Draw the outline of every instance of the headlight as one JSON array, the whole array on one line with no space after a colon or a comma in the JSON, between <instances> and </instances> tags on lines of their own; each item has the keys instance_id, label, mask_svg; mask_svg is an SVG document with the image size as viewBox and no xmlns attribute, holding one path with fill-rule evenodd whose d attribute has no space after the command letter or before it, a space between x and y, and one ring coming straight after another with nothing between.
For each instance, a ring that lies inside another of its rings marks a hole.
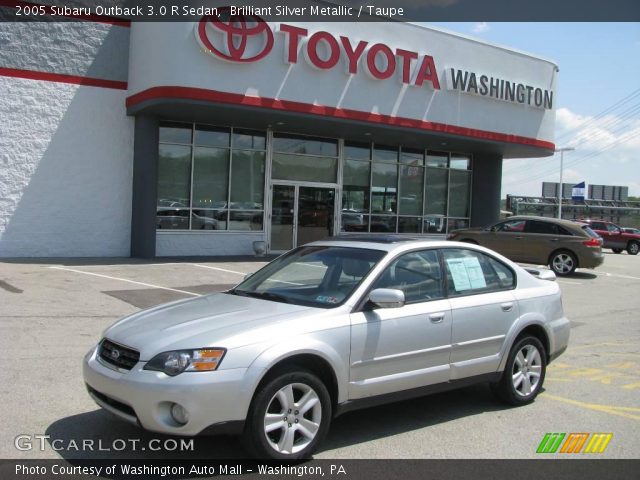
<instances>
[{"instance_id":1,"label":"headlight","mask_svg":"<svg viewBox=\"0 0 640 480\"><path fill-rule=\"evenodd\" d=\"M215 348L205 348L207 349L184 350L164 352L157 355L150 360L144 367L145 370L161 371L170 376L175 376L186 371L211 371L216 370L226 351L225 349Z\"/></svg>"}]
</instances>

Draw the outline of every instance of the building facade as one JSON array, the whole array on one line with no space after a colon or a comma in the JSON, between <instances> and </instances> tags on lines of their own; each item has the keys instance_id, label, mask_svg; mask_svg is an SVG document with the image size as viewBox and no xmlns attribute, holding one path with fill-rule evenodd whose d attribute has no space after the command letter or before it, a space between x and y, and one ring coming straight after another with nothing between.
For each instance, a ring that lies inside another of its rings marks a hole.
<instances>
[{"instance_id":1,"label":"building facade","mask_svg":"<svg viewBox=\"0 0 640 480\"><path fill-rule=\"evenodd\" d=\"M194 22L134 23L103 17L75 19L51 17L49 22L0 24L0 118L0 257L43 256L119 256L252 255L254 241L264 241L268 251L279 252L328 235L374 232L441 235L452 229L486 224L499 218L502 159L552 155L557 67L548 60L439 30L394 22L328 23L266 22L254 15L231 21L223 14ZM11 16L12 8L2 6L2 15Z\"/></svg>"}]
</instances>

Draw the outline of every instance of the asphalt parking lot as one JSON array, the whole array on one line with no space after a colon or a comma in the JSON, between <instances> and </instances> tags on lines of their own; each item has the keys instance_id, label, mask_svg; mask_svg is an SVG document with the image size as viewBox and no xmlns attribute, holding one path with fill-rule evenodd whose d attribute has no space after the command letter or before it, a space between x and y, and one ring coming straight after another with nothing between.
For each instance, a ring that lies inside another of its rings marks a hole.
<instances>
[{"instance_id":1,"label":"asphalt parking lot","mask_svg":"<svg viewBox=\"0 0 640 480\"><path fill-rule=\"evenodd\" d=\"M186 260L159 262L147 262L130 259L59 259L48 261L0 261L0 346L3 362L0 401L4 410L0 430L0 458L231 458L245 456L237 439L221 437L199 437L194 440L194 451L141 449L152 439L168 440L166 436L140 431L100 410L86 394L81 375L81 362L85 353L100 339L102 330L122 316L159 303L228 288L263 265L264 261L241 259L218 261ZM537 458L536 448L547 432L582 432L614 434L606 450L599 458L638 458L640 432L640 256L606 254L605 264L596 270L580 270L572 277L558 280L562 288L566 314L572 321L572 335L568 351L549 367L544 391L532 405L510 409L495 401L485 385L346 414L334 421L330 434L315 458ZM18 435L32 436L32 449L18 450L14 442ZM141 439L135 450L130 443L120 451L112 448L116 439ZM85 440L94 440L93 449L80 448ZM41 443L36 435L48 435Z\"/></svg>"}]
</instances>

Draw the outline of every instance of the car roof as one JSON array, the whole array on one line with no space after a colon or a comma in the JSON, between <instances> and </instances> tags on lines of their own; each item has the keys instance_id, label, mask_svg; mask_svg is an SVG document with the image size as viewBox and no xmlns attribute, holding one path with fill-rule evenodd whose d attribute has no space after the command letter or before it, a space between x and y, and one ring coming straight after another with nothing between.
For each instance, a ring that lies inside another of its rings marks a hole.
<instances>
[{"instance_id":1,"label":"car roof","mask_svg":"<svg viewBox=\"0 0 640 480\"><path fill-rule=\"evenodd\" d=\"M352 235L341 235L310 243L305 245L314 245L335 246L351 248L361 248L388 251L388 252L400 249L416 247L431 247L452 246L453 242L448 241L441 236L437 238L391 234L354 234Z\"/></svg>"}]
</instances>

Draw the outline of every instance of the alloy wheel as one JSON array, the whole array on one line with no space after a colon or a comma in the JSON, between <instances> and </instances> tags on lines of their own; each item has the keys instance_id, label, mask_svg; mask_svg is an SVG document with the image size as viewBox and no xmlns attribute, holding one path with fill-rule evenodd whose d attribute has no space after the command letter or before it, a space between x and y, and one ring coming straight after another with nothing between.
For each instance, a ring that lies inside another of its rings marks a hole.
<instances>
[{"instance_id":1,"label":"alloy wheel","mask_svg":"<svg viewBox=\"0 0 640 480\"><path fill-rule=\"evenodd\" d=\"M552 262L554 270L558 273L563 274L567 274L571 272L574 268L574 260L570 254L564 253L560 253L554 257Z\"/></svg>"},{"instance_id":2,"label":"alloy wheel","mask_svg":"<svg viewBox=\"0 0 640 480\"><path fill-rule=\"evenodd\" d=\"M529 396L537 390L542 371L542 361L540 353L536 347L532 345L525 345L518 353L515 358L512 375L512 383L515 390L518 395L524 397Z\"/></svg>"},{"instance_id":3,"label":"alloy wheel","mask_svg":"<svg viewBox=\"0 0 640 480\"><path fill-rule=\"evenodd\" d=\"M306 448L315 438L319 430L322 418L322 405L319 397L313 388L303 383L291 383L278 390L269 402L264 419L264 433L270 446L277 452L281 454L294 454Z\"/></svg>"}]
</instances>

